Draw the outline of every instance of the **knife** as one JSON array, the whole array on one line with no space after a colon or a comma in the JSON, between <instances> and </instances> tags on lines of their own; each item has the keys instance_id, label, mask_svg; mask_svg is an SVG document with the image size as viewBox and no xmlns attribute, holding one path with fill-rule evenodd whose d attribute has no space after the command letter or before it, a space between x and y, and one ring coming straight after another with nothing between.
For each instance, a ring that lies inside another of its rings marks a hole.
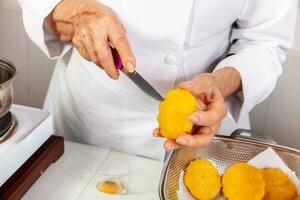
<instances>
[{"instance_id":1,"label":"knife","mask_svg":"<svg viewBox=\"0 0 300 200\"><path fill-rule=\"evenodd\" d=\"M138 72L134 71L133 73L124 73L129 79L133 81L136 86L138 87L145 93L153 98L158 101L163 101L164 99L153 87L150 83L145 80ZM111 50L115 65L118 70L123 71L123 65L119 54L115 48L111 47Z\"/></svg>"}]
</instances>

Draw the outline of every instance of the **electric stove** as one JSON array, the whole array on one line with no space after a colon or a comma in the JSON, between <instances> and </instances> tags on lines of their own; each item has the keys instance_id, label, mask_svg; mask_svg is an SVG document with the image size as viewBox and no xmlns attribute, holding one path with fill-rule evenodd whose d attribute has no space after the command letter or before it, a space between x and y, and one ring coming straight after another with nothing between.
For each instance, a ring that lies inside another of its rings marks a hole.
<instances>
[{"instance_id":1,"label":"electric stove","mask_svg":"<svg viewBox=\"0 0 300 200\"><path fill-rule=\"evenodd\" d=\"M8 139L17 129L17 119L15 115L10 112L7 113L7 114L0 118L0 143L1 143Z\"/></svg>"},{"instance_id":2,"label":"electric stove","mask_svg":"<svg viewBox=\"0 0 300 200\"><path fill-rule=\"evenodd\" d=\"M16 105L12 105L10 112L1 118L0 119L0 186L6 182L6 181L38 150L53 133L52 123L52 119L48 112L43 110L38 109L24 106Z\"/></svg>"}]
</instances>

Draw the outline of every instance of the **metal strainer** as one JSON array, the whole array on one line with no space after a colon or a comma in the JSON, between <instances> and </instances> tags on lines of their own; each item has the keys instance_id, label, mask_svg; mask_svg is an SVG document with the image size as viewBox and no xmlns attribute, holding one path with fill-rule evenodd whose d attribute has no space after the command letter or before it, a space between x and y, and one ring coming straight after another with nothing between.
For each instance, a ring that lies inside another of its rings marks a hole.
<instances>
[{"instance_id":1,"label":"metal strainer","mask_svg":"<svg viewBox=\"0 0 300 200\"><path fill-rule=\"evenodd\" d=\"M206 159L213 163L217 168L220 174L223 174L227 167L236 162L247 162L258 154L270 147L272 147L292 171L296 172L297 177L300 177L300 151L290 148L274 144L264 141L259 141L251 139L239 138L228 136L216 136L215 139L208 147L199 149L184 148L171 152L166 160L164 168L162 172L159 189L160 199L163 200L177 200L177 192L179 175L181 170L186 168L190 161L199 158Z\"/></svg>"}]
</instances>

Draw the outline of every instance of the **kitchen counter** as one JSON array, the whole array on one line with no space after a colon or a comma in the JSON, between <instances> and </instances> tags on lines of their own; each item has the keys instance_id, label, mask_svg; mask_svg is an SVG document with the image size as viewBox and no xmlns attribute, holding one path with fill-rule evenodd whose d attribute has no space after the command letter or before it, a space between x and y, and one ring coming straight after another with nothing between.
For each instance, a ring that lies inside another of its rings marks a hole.
<instances>
[{"instance_id":1,"label":"kitchen counter","mask_svg":"<svg viewBox=\"0 0 300 200\"><path fill-rule=\"evenodd\" d=\"M88 145L65 141L65 152L61 158L55 163L53 163L35 183L22 199L27 200L76 200L74 199L83 200L150 200L159 200L158 189L160 174L163 166L163 162L121 153ZM96 186L99 181L104 180L113 176L117 176L124 180L128 190L128 194L118 195L108 195L101 193L97 190Z\"/></svg>"}]
</instances>

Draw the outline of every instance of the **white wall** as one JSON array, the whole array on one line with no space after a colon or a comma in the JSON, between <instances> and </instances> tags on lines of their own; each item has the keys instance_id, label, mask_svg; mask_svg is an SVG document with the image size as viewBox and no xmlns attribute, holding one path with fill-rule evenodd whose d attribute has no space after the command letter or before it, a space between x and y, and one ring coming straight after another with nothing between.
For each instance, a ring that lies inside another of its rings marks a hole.
<instances>
[{"instance_id":1,"label":"white wall","mask_svg":"<svg viewBox=\"0 0 300 200\"><path fill-rule=\"evenodd\" d=\"M20 9L15 0L0 0L0 56L11 60L16 66L18 74L14 83L15 97L15 103L37 107L41 107L45 96L54 66L54 62L49 61L44 55L28 38L23 27L21 13Z\"/></svg>"},{"instance_id":2,"label":"white wall","mask_svg":"<svg viewBox=\"0 0 300 200\"><path fill-rule=\"evenodd\" d=\"M53 70L54 62L49 61L39 50L37 47L30 42L23 28L20 11L14 0L0 0L0 24L1 30L0 35L0 57L4 57L13 61L16 65L18 72L14 87L15 89L15 103L38 107L41 107L45 96L50 78ZM300 20L298 20L297 30L295 44L294 48L289 52L288 59L284 67L284 72L280 79L274 92L266 101L256 107L251 113L251 118L252 128L264 132L272 134L277 141L282 144L295 147L300 148L300 77ZM300 13L298 18L300 19Z\"/></svg>"},{"instance_id":3,"label":"white wall","mask_svg":"<svg viewBox=\"0 0 300 200\"><path fill-rule=\"evenodd\" d=\"M288 60L284 66L284 73L280 78L278 82L277 86L272 95L265 101L261 104L257 106L251 113L251 119L252 129L258 130L264 132L272 134L276 141L277 141L281 144L291 146L300 149L300 81L300 54L293 56L289 56Z\"/></svg>"},{"instance_id":4,"label":"white wall","mask_svg":"<svg viewBox=\"0 0 300 200\"><path fill-rule=\"evenodd\" d=\"M300 149L300 2L298 5L298 15L294 47L289 51L287 60L283 68L283 72L272 95L261 104L255 107L250 114L252 128L259 131L269 133L281 144L286 145Z\"/></svg>"},{"instance_id":5,"label":"white wall","mask_svg":"<svg viewBox=\"0 0 300 200\"><path fill-rule=\"evenodd\" d=\"M298 51L299 54L300 50L300 2L298 2L298 15L296 29L296 34L295 41L293 49L294 51Z\"/></svg>"}]
</instances>

